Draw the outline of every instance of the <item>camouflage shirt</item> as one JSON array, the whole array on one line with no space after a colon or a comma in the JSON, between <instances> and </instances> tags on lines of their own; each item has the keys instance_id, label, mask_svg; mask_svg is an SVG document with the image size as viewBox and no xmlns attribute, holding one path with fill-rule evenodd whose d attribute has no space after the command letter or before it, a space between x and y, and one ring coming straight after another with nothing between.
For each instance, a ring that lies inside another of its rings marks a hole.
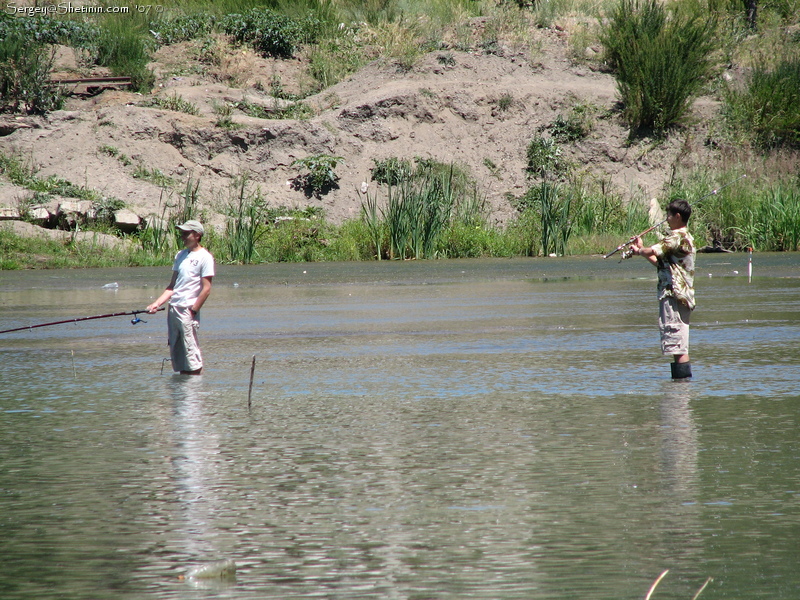
<instances>
[{"instance_id":1,"label":"camouflage shirt","mask_svg":"<svg viewBox=\"0 0 800 600\"><path fill-rule=\"evenodd\" d=\"M695 308L694 287L694 271L696 251L693 238L683 226L671 231L659 242L651 248L656 252L658 276L658 295L660 300L666 297L674 297L691 309Z\"/></svg>"}]
</instances>

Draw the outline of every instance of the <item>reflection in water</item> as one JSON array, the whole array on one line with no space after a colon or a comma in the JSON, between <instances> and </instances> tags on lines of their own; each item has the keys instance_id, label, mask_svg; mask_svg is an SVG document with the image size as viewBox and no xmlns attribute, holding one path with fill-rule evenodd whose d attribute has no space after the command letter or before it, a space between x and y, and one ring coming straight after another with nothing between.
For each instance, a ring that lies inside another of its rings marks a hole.
<instances>
[{"instance_id":1,"label":"reflection in water","mask_svg":"<svg viewBox=\"0 0 800 600\"><path fill-rule=\"evenodd\" d=\"M681 381L666 381L662 384L663 394L659 404L661 430L661 470L665 489L676 501L686 504L693 504L697 502L698 441L697 430L692 413L691 405L692 383Z\"/></svg>"},{"instance_id":2,"label":"reflection in water","mask_svg":"<svg viewBox=\"0 0 800 600\"><path fill-rule=\"evenodd\" d=\"M207 556L216 550L213 545L213 531L214 509L219 503L215 490L220 479L218 469L219 440L214 428L214 422L205 413L202 400L202 377L174 375L167 381L172 405L172 438L173 454L171 458L177 497L181 504L185 522L175 532L183 536L186 552L197 557Z\"/></svg>"},{"instance_id":3,"label":"reflection in water","mask_svg":"<svg viewBox=\"0 0 800 600\"><path fill-rule=\"evenodd\" d=\"M660 459L661 493L665 507L665 534L662 558L665 562L663 568L674 568L669 582L672 587L681 586L681 595L691 596L692 586L696 589L702 582L699 578L708 575L697 571L697 561L702 555L703 546L700 521L698 461L699 443L697 429L691 405L695 387L693 382L684 380L662 382L662 395L659 403L660 427ZM675 564L683 565L681 570L674 569Z\"/></svg>"}]
</instances>

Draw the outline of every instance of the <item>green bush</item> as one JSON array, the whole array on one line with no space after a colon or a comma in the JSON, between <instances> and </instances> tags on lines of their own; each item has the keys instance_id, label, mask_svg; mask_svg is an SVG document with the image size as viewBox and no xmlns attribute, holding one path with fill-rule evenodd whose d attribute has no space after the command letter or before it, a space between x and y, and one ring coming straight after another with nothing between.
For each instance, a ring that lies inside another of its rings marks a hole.
<instances>
[{"instance_id":1,"label":"green bush","mask_svg":"<svg viewBox=\"0 0 800 600\"><path fill-rule=\"evenodd\" d=\"M549 176L556 177L566 174L569 170L569 165L561 158L562 152L560 147L556 140L548 137L535 136L528 145L526 151L526 155L527 161L526 170L529 176L536 176L544 178Z\"/></svg>"},{"instance_id":2,"label":"green bush","mask_svg":"<svg viewBox=\"0 0 800 600\"><path fill-rule=\"evenodd\" d=\"M50 82L50 73L54 57L44 46L17 32L12 32L0 44L0 112L10 112L43 113L61 108L63 104L63 97L58 88Z\"/></svg>"},{"instance_id":3,"label":"green bush","mask_svg":"<svg viewBox=\"0 0 800 600\"><path fill-rule=\"evenodd\" d=\"M306 169L307 173L302 174L295 178L294 187L305 191L307 195L318 197L336 187L339 177L334 170L344 159L340 157L323 154L319 154L296 160L291 165Z\"/></svg>"},{"instance_id":4,"label":"green bush","mask_svg":"<svg viewBox=\"0 0 800 600\"><path fill-rule=\"evenodd\" d=\"M724 114L733 125L749 134L757 144L763 147L789 146L800 147L800 52L783 59L772 69L761 66L754 68L743 88L729 86L725 93Z\"/></svg>"},{"instance_id":5,"label":"green bush","mask_svg":"<svg viewBox=\"0 0 800 600\"><path fill-rule=\"evenodd\" d=\"M559 114L550 126L551 133L553 137L557 142L564 143L577 141L586 138L594 127L594 108L587 104L578 103L571 107L566 116Z\"/></svg>"},{"instance_id":6,"label":"green bush","mask_svg":"<svg viewBox=\"0 0 800 600\"><path fill-rule=\"evenodd\" d=\"M100 31L98 27L88 22L55 18L47 16L21 17L13 17L5 13L0 13L0 40L5 40L14 34L20 35L32 43L41 44L61 44L80 49L90 50L95 48Z\"/></svg>"},{"instance_id":7,"label":"green bush","mask_svg":"<svg viewBox=\"0 0 800 600\"><path fill-rule=\"evenodd\" d=\"M657 0L619 0L600 36L605 48L608 62L614 70L618 88L624 107L624 115L633 132L643 128L651 128L657 132L661 132L682 120L689 108L692 100L709 77L713 67L711 54L715 47L715 22L708 16L698 16L686 10L670 12Z\"/></svg>"},{"instance_id":8,"label":"green bush","mask_svg":"<svg viewBox=\"0 0 800 600\"><path fill-rule=\"evenodd\" d=\"M302 19L292 18L265 8L253 8L241 14L228 14L221 21L220 26L224 32L234 37L237 42L250 44L256 51L268 56L287 58L291 57L300 45L314 41L321 26L320 22L313 15Z\"/></svg>"},{"instance_id":9,"label":"green bush","mask_svg":"<svg viewBox=\"0 0 800 600\"><path fill-rule=\"evenodd\" d=\"M163 45L167 45L194 39L207 35L212 32L217 20L214 15L207 13L196 13L194 14L180 15L174 18L156 20L152 23L151 28L157 42Z\"/></svg>"}]
</instances>

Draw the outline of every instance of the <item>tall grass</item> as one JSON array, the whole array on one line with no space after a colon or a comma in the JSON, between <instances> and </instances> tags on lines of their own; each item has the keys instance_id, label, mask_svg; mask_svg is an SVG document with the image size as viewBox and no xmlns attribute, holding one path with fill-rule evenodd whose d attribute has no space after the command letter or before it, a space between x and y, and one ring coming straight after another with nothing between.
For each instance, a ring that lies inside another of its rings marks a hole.
<instances>
[{"instance_id":1,"label":"tall grass","mask_svg":"<svg viewBox=\"0 0 800 600\"><path fill-rule=\"evenodd\" d=\"M542 255L563 255L572 231L572 222L570 215L573 198L573 190L565 189L558 184L543 182L540 185L539 197L541 220L541 239Z\"/></svg>"},{"instance_id":2,"label":"tall grass","mask_svg":"<svg viewBox=\"0 0 800 600\"><path fill-rule=\"evenodd\" d=\"M707 14L685 10L668 10L659 0L621 0L612 12L601 36L608 60L614 70L619 93L624 105L624 115L632 130L649 129L660 132L680 122L685 116L693 99L710 76L713 66L712 52L715 47L715 21Z\"/></svg>"},{"instance_id":3,"label":"tall grass","mask_svg":"<svg viewBox=\"0 0 800 600\"><path fill-rule=\"evenodd\" d=\"M753 69L743 86L729 85L724 92L724 113L733 126L749 135L757 145L764 147L791 146L800 148L800 50L795 50L792 54L783 57L776 66L770 67L763 61Z\"/></svg>"},{"instance_id":4,"label":"tall grass","mask_svg":"<svg viewBox=\"0 0 800 600\"><path fill-rule=\"evenodd\" d=\"M756 172L749 173L748 178L739 181L717 194L711 195L701 201L694 202L714 189L737 178L739 172L731 170L715 173L699 168L677 179L669 191L669 198L684 197L693 205L693 215L689 225L699 244L705 242L728 249L739 250L751 247L758 251L792 251L800 249L800 180L790 174L771 181Z\"/></svg>"},{"instance_id":5,"label":"tall grass","mask_svg":"<svg viewBox=\"0 0 800 600\"><path fill-rule=\"evenodd\" d=\"M453 243L453 231L474 228L480 229L484 227L483 214L485 201L463 169L452 164L446 165L435 161L419 160L416 168L412 172L409 161L389 160L376 163L377 170L372 174L388 182L385 207L378 208L377 194L367 194L366 201L362 203L362 218L370 235L372 247L379 258L385 250L389 259L430 258L447 256L453 250L452 246L448 249L443 241L448 234ZM401 165L400 170L391 170L391 175L384 169L388 165L393 167Z\"/></svg>"},{"instance_id":6,"label":"tall grass","mask_svg":"<svg viewBox=\"0 0 800 600\"><path fill-rule=\"evenodd\" d=\"M265 200L258 187L253 191L248 191L248 178L245 174L234 178L231 187L231 196L224 210L227 218L225 236L220 241L222 256L219 257L226 262L241 264L249 264L257 261L259 257L258 246L259 239L264 232L264 222L268 211Z\"/></svg>"},{"instance_id":7,"label":"tall grass","mask_svg":"<svg viewBox=\"0 0 800 600\"><path fill-rule=\"evenodd\" d=\"M133 90L148 93L152 90L155 80L154 73L146 66L150 60L150 52L154 47L155 43L149 31L151 22L148 16L135 11L130 14L106 15L101 24L99 37L97 41L97 64L109 67L115 76L130 76Z\"/></svg>"}]
</instances>

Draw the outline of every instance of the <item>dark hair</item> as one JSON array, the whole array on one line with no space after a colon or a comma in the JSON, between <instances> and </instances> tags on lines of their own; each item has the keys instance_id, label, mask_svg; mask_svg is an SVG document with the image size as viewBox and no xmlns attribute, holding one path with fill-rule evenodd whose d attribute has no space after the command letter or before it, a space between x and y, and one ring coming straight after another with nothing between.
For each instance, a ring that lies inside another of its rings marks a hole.
<instances>
[{"instance_id":1,"label":"dark hair","mask_svg":"<svg viewBox=\"0 0 800 600\"><path fill-rule=\"evenodd\" d=\"M687 200L679 199L671 201L667 208L667 214L679 214L682 218L684 224L687 224L692 213L692 209Z\"/></svg>"}]
</instances>

